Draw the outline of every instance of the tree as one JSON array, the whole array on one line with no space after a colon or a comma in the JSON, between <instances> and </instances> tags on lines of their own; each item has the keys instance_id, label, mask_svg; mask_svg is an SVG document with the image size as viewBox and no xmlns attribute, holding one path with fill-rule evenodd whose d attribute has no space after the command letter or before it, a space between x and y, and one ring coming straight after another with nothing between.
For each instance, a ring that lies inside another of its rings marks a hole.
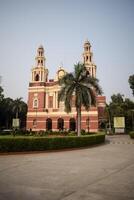
<instances>
[{"instance_id":1,"label":"tree","mask_svg":"<svg viewBox=\"0 0 134 200\"><path fill-rule=\"evenodd\" d=\"M123 95L119 93L115 95L114 93L111 97L112 103L119 104L123 103L123 96L125 95Z\"/></svg>"},{"instance_id":2,"label":"tree","mask_svg":"<svg viewBox=\"0 0 134 200\"><path fill-rule=\"evenodd\" d=\"M132 130L133 126L133 122L134 106L134 102L127 98L123 99L123 96L125 96L120 94L120 93L116 94L113 94L111 97L111 101L108 106L107 104L107 108L107 112L108 118L111 122L112 128L113 126L113 118L115 117L119 117L124 116L125 118L126 129L128 130Z\"/></svg>"},{"instance_id":3,"label":"tree","mask_svg":"<svg viewBox=\"0 0 134 200\"><path fill-rule=\"evenodd\" d=\"M20 120L20 127L23 128L26 126L26 117L27 109L27 105L23 100L22 102L22 98L18 98L14 100L9 97L8 98L4 98L3 91L3 89L0 85L0 128L5 128L7 129L12 127L12 120L14 117L18 118L19 116Z\"/></svg>"},{"instance_id":4,"label":"tree","mask_svg":"<svg viewBox=\"0 0 134 200\"><path fill-rule=\"evenodd\" d=\"M132 88L132 93L134 97L134 74L130 76L129 75L129 80L128 80L131 90Z\"/></svg>"},{"instance_id":5,"label":"tree","mask_svg":"<svg viewBox=\"0 0 134 200\"><path fill-rule=\"evenodd\" d=\"M19 113L20 123L20 128L22 128L26 127L26 120L27 108L27 104L23 101L21 101L21 112Z\"/></svg>"},{"instance_id":6,"label":"tree","mask_svg":"<svg viewBox=\"0 0 134 200\"><path fill-rule=\"evenodd\" d=\"M74 72L72 73L68 73L59 80L59 83L61 87L61 91L60 89L58 100L60 101L64 101L65 109L65 110L67 113L71 112L72 102L74 96L74 103L76 108L77 116L77 133L79 137L81 133L81 107L84 106L87 111L88 111L91 105L96 105L96 95L98 94L102 94L102 91L99 85L98 81L99 80L95 78L90 76L90 74L88 73L84 64L79 63L75 65L74 66Z\"/></svg>"},{"instance_id":7,"label":"tree","mask_svg":"<svg viewBox=\"0 0 134 200\"><path fill-rule=\"evenodd\" d=\"M12 99L8 97L9 98L4 98L3 101L3 114L2 112L3 120L3 125L8 129L9 127L10 129L12 125L13 111L12 113L13 103L13 99Z\"/></svg>"},{"instance_id":8,"label":"tree","mask_svg":"<svg viewBox=\"0 0 134 200\"><path fill-rule=\"evenodd\" d=\"M3 93L3 89L0 85L0 103L2 101L4 97Z\"/></svg>"},{"instance_id":9,"label":"tree","mask_svg":"<svg viewBox=\"0 0 134 200\"><path fill-rule=\"evenodd\" d=\"M3 101L4 97L3 93L3 89L0 85L0 126L2 126L3 116L2 117L3 109Z\"/></svg>"},{"instance_id":10,"label":"tree","mask_svg":"<svg viewBox=\"0 0 134 200\"><path fill-rule=\"evenodd\" d=\"M18 118L19 116L19 114L22 110L22 97L15 99L14 102L13 108L13 112L15 112L15 117Z\"/></svg>"},{"instance_id":11,"label":"tree","mask_svg":"<svg viewBox=\"0 0 134 200\"><path fill-rule=\"evenodd\" d=\"M117 117L122 116L124 116L123 103L124 103L123 96L125 96L119 93L115 95L114 93L111 97L111 101L112 100L109 105L111 113L111 115L115 117L116 115L116 117L119 116Z\"/></svg>"},{"instance_id":12,"label":"tree","mask_svg":"<svg viewBox=\"0 0 134 200\"><path fill-rule=\"evenodd\" d=\"M110 107L107 103L106 105L105 110L105 115L107 120L106 120L108 124L109 131L111 131L112 125L112 117ZM105 126L106 128L106 125Z\"/></svg>"}]
</instances>

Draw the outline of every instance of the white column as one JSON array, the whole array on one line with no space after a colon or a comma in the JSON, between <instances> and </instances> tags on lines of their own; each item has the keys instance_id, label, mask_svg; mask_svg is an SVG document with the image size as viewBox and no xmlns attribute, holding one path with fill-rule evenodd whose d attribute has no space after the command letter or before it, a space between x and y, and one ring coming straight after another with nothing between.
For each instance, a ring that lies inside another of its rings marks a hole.
<instances>
[{"instance_id":1,"label":"white column","mask_svg":"<svg viewBox=\"0 0 134 200\"><path fill-rule=\"evenodd\" d=\"M56 92L55 99L56 103L56 107L55 107L57 110L58 106L58 92Z\"/></svg>"},{"instance_id":2,"label":"white column","mask_svg":"<svg viewBox=\"0 0 134 200\"><path fill-rule=\"evenodd\" d=\"M42 80L44 83L44 69L42 72Z\"/></svg>"},{"instance_id":3,"label":"white column","mask_svg":"<svg viewBox=\"0 0 134 200\"><path fill-rule=\"evenodd\" d=\"M48 92L46 92L46 109L48 109Z\"/></svg>"},{"instance_id":4,"label":"white column","mask_svg":"<svg viewBox=\"0 0 134 200\"><path fill-rule=\"evenodd\" d=\"M32 82L34 80L33 77L33 70L32 73Z\"/></svg>"},{"instance_id":5,"label":"white column","mask_svg":"<svg viewBox=\"0 0 134 200\"><path fill-rule=\"evenodd\" d=\"M55 90L53 93L53 107L55 110Z\"/></svg>"}]
</instances>

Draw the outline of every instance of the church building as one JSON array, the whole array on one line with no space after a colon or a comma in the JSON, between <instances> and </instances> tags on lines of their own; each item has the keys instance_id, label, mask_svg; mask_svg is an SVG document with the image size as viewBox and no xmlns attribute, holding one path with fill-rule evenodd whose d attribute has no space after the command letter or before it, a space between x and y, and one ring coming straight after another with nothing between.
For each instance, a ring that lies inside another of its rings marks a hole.
<instances>
[{"instance_id":1,"label":"church building","mask_svg":"<svg viewBox=\"0 0 134 200\"><path fill-rule=\"evenodd\" d=\"M31 74L31 80L29 84L28 93L28 101L27 124L27 130L33 129L33 131L48 130L58 131L61 130L67 130L76 131L76 108L72 104L72 109L71 113L66 113L64 110L64 102L58 102L58 92L60 91L60 87L58 83L58 80L67 73L63 67L59 67L59 68L54 79L48 79L49 72L46 66L46 59L44 50L43 46L39 46L37 50L37 54L35 58L35 66L32 67ZM82 108L81 119L81 128L86 131L93 132L98 132L99 124L103 121L105 104L106 101L105 96L97 96L97 103L95 107L91 106L89 112ZM84 50L82 55L83 57L83 62L85 65L87 70L91 76L96 77L96 66L93 61L93 54L91 50L91 46L88 40L84 44Z\"/></svg>"}]
</instances>

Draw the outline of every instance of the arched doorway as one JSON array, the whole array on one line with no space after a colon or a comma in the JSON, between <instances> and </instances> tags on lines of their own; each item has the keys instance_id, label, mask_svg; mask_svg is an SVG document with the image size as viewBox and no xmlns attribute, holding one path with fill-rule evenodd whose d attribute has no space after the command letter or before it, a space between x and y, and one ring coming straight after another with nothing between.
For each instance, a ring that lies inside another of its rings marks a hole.
<instances>
[{"instance_id":1,"label":"arched doorway","mask_svg":"<svg viewBox=\"0 0 134 200\"><path fill-rule=\"evenodd\" d=\"M70 118L69 125L70 132L71 131L75 131L76 127L76 122L74 118Z\"/></svg>"},{"instance_id":2,"label":"arched doorway","mask_svg":"<svg viewBox=\"0 0 134 200\"><path fill-rule=\"evenodd\" d=\"M64 128L64 120L61 118L59 118L57 122L57 127L59 130L63 130Z\"/></svg>"},{"instance_id":3,"label":"arched doorway","mask_svg":"<svg viewBox=\"0 0 134 200\"><path fill-rule=\"evenodd\" d=\"M52 130L52 119L51 118L47 118L46 123L46 130Z\"/></svg>"}]
</instances>

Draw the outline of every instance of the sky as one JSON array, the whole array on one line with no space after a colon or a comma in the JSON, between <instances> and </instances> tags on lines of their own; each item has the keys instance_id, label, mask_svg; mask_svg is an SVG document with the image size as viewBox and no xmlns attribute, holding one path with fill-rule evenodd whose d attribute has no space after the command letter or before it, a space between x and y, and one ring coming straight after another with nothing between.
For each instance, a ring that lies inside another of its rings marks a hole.
<instances>
[{"instance_id":1,"label":"sky","mask_svg":"<svg viewBox=\"0 0 134 200\"><path fill-rule=\"evenodd\" d=\"M49 77L50 79L55 77L56 72L61 64L69 72L73 72L73 67L77 62L82 61L83 45L86 39L88 39L92 45L93 59L94 62L97 66L97 77L99 80L108 103L110 100L111 95L119 93L123 94L127 98L133 99L131 90L128 83L128 79L130 75L134 74L134 0L0 0L0 69L1 83L0 83L4 90L5 97L18 98L23 96L23 100L27 102L28 94L28 86L31 76L31 69L35 64L35 59L37 48L41 45L43 45L45 50L46 64L49 71Z\"/></svg>"}]
</instances>

